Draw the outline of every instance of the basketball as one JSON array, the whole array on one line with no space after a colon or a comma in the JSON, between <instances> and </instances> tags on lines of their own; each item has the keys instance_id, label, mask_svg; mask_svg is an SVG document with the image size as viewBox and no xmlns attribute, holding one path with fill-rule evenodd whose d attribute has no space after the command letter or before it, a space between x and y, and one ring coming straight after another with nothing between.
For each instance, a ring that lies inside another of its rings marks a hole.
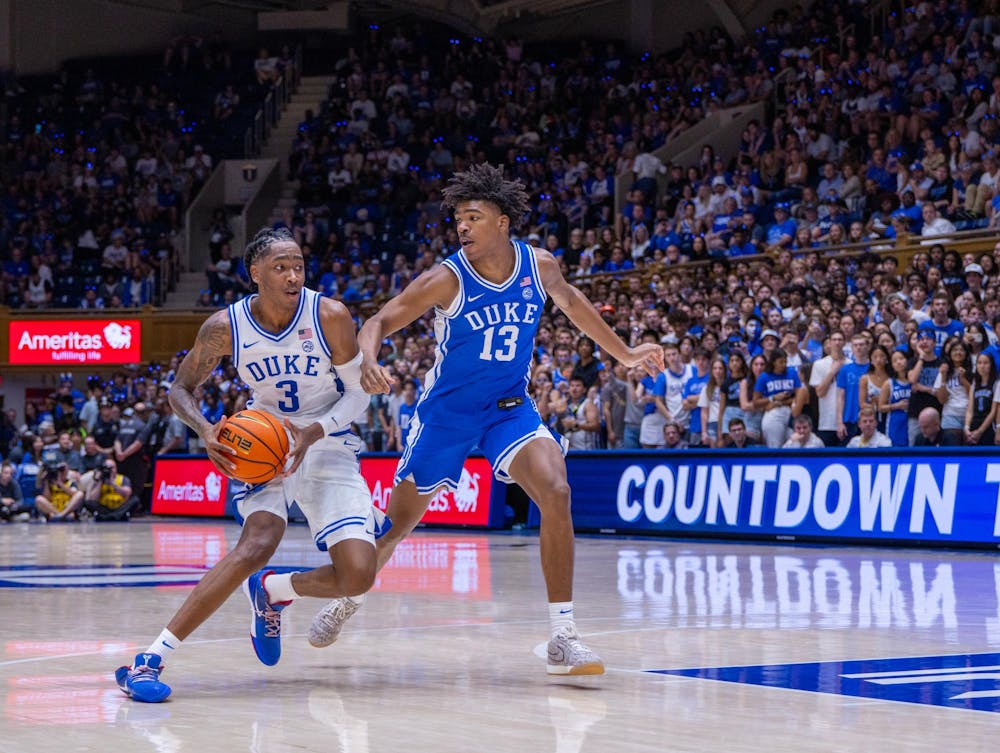
<instances>
[{"instance_id":1,"label":"basketball","mask_svg":"<svg viewBox=\"0 0 1000 753\"><path fill-rule=\"evenodd\" d=\"M262 410L248 409L234 414L224 425L219 435L220 442L234 448L237 455L230 457L236 469L232 472L233 477L248 484L259 484L268 482L282 471L289 448L289 442L286 430L277 418Z\"/></svg>"}]
</instances>

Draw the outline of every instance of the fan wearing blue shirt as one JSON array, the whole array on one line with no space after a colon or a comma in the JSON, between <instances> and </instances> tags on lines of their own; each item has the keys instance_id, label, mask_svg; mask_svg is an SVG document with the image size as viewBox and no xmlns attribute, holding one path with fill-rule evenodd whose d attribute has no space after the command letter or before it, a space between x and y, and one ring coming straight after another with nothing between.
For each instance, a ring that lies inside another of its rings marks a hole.
<instances>
[{"instance_id":1,"label":"fan wearing blue shirt","mask_svg":"<svg viewBox=\"0 0 1000 753\"><path fill-rule=\"evenodd\" d=\"M710 354L705 348L697 348L693 354L693 362L696 372L685 382L682 392L685 410L690 411L689 434L689 446L700 446L703 434L701 423L701 411L698 407L698 401L709 379L709 370Z\"/></svg>"},{"instance_id":2,"label":"fan wearing blue shirt","mask_svg":"<svg viewBox=\"0 0 1000 753\"><path fill-rule=\"evenodd\" d=\"M789 420L802 387L797 371L787 367L787 354L781 348L775 348L770 354L765 371L760 374L754 386L754 409L765 411L761 423L761 431L767 446L771 448L778 448L783 446L787 438Z\"/></svg>"},{"instance_id":3,"label":"fan wearing blue shirt","mask_svg":"<svg viewBox=\"0 0 1000 753\"><path fill-rule=\"evenodd\" d=\"M657 222L654 234L650 240L650 245L653 251L658 250L665 251L671 245L675 245L680 246L681 242L680 236L673 230L668 220L662 219Z\"/></svg>"},{"instance_id":4,"label":"fan wearing blue shirt","mask_svg":"<svg viewBox=\"0 0 1000 753\"><path fill-rule=\"evenodd\" d=\"M781 247L788 246L794 238L797 228L796 224L789 216L787 204L781 203L774 206L774 216L775 222L767 228L766 237L767 246L777 246Z\"/></svg>"},{"instance_id":5,"label":"fan wearing blue shirt","mask_svg":"<svg viewBox=\"0 0 1000 753\"><path fill-rule=\"evenodd\" d=\"M852 337L851 344L853 360L843 365L837 375L836 381L838 393L838 418L837 434L840 441L845 442L859 433L857 423L860 406L859 385L862 376L869 372L869 341L864 335L859 334Z\"/></svg>"},{"instance_id":6,"label":"fan wearing blue shirt","mask_svg":"<svg viewBox=\"0 0 1000 753\"><path fill-rule=\"evenodd\" d=\"M913 191L908 188L902 194L900 207L891 212L890 217L902 216L908 218L911 227L915 232L919 232L922 227L923 222L922 207L916 204L916 198Z\"/></svg>"},{"instance_id":7,"label":"fan wearing blue shirt","mask_svg":"<svg viewBox=\"0 0 1000 753\"><path fill-rule=\"evenodd\" d=\"M918 326L918 331L926 330L933 331L935 338L935 354L940 356L943 345L953 335L964 336L964 325L960 322L950 318L949 313L951 305L951 298L944 292L934 294L931 303L931 319L923 322Z\"/></svg>"}]
</instances>

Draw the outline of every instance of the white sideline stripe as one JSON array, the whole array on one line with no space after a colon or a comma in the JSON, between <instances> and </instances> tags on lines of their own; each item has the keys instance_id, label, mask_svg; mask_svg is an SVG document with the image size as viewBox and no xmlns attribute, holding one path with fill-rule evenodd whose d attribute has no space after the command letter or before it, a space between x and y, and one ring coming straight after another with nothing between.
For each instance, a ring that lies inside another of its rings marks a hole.
<instances>
[{"instance_id":1,"label":"white sideline stripe","mask_svg":"<svg viewBox=\"0 0 1000 753\"><path fill-rule=\"evenodd\" d=\"M980 691L971 691L952 696L951 700L966 699L1000 697L1000 690L982 690Z\"/></svg>"},{"instance_id":2,"label":"white sideline stripe","mask_svg":"<svg viewBox=\"0 0 1000 753\"><path fill-rule=\"evenodd\" d=\"M891 685L914 684L941 682L954 682L974 680L1000 680L1000 673L955 672L955 674L943 675L930 675L922 677L904 677L872 679L868 681L880 685Z\"/></svg>"},{"instance_id":3,"label":"white sideline stripe","mask_svg":"<svg viewBox=\"0 0 1000 753\"><path fill-rule=\"evenodd\" d=\"M841 677L849 679L863 679L905 677L924 677L930 675L967 673L972 672L983 672L1000 670L1000 665L983 665L982 666L960 667L907 670L878 672L870 673L842 674Z\"/></svg>"}]
</instances>

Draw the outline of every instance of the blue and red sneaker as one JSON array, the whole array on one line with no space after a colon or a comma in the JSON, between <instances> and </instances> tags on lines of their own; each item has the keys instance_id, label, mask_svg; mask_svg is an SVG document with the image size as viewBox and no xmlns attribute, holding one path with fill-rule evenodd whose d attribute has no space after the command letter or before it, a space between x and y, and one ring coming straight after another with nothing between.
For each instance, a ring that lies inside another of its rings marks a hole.
<instances>
[{"instance_id":1,"label":"blue and red sneaker","mask_svg":"<svg viewBox=\"0 0 1000 753\"><path fill-rule=\"evenodd\" d=\"M281 629L280 611L291 602L287 601L274 604L269 604L265 584L266 577L274 574L274 570L261 570L249 577L243 584L243 589L251 605L251 616L250 635L256 655L263 664L270 666L277 664L280 659L281 651L280 633Z\"/></svg>"},{"instance_id":2,"label":"blue and red sneaker","mask_svg":"<svg viewBox=\"0 0 1000 753\"><path fill-rule=\"evenodd\" d=\"M116 670L115 675L118 686L129 697L137 701L148 703L159 703L165 700L171 693L171 688L159 680L159 676L163 668L161 657L156 654L144 653L136 656L132 667L123 666Z\"/></svg>"}]
</instances>

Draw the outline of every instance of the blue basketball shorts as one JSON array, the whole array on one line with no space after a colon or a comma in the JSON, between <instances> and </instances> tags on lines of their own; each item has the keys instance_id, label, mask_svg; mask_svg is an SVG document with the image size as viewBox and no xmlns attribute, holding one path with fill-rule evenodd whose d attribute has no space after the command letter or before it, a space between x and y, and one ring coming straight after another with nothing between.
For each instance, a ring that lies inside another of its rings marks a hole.
<instances>
[{"instance_id":1,"label":"blue basketball shorts","mask_svg":"<svg viewBox=\"0 0 1000 753\"><path fill-rule=\"evenodd\" d=\"M519 451L535 438L542 438L557 442L565 455L566 441L543 423L534 405L529 400L521 405L513 409L492 411L484 417L470 417L464 422L457 421L448 425L422 422L419 408L411 421L408 442L395 472L395 484L408 479L414 482L420 494L428 494L443 486L453 490L457 489L466 457L476 448L491 463L496 479L505 483L513 483L509 475L510 466Z\"/></svg>"}]
</instances>

